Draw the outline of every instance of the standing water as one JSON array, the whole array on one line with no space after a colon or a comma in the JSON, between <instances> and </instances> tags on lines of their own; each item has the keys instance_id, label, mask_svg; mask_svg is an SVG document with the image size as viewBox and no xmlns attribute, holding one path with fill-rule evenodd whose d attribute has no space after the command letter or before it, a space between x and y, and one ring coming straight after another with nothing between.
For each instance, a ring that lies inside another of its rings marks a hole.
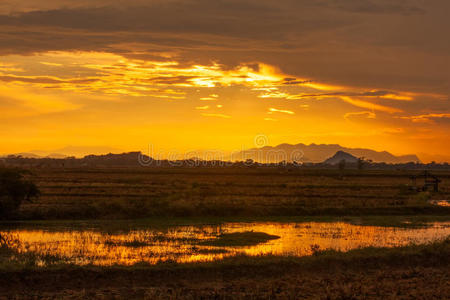
<instances>
[{"instance_id":1,"label":"standing water","mask_svg":"<svg viewBox=\"0 0 450 300\"><path fill-rule=\"evenodd\" d=\"M433 223L426 227L409 228L367 226L353 225L341 222L327 223L312 222L308 223L276 223L258 222L256 223L227 223L215 226L178 226L163 230L150 229L127 231L111 234L93 230L71 230L57 231L35 230L4 230L0 232L11 240L11 248L21 253L31 252L40 255L52 255L63 261L80 265L89 264L106 266L111 265L130 265L141 262L153 264L164 261L187 262L211 261L241 254L254 256L267 254L278 255L303 256L311 255L313 251L330 249L344 251L366 247L396 247L414 243L421 244L450 237L450 222ZM214 243L232 233L245 233L250 236L254 233L266 233L270 238L248 243L232 242Z\"/></svg>"}]
</instances>

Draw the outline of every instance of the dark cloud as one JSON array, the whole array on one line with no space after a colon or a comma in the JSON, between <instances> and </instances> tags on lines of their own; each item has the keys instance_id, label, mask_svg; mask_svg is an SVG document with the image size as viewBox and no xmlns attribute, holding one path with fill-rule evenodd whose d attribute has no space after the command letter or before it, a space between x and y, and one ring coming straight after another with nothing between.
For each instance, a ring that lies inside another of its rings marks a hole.
<instances>
[{"instance_id":1,"label":"dark cloud","mask_svg":"<svg viewBox=\"0 0 450 300\"><path fill-rule=\"evenodd\" d=\"M283 18L283 12L259 5L243 2L227 1L191 1L172 4L137 7L111 7L63 9L44 11L34 11L27 13L0 16L0 25L19 26L41 26L87 30L98 32L122 31L145 32L201 33L206 34L229 35L236 37L243 37L262 38L267 37L276 38L276 34L281 34L286 26L293 23L307 30L314 26L333 26L332 22L325 20L311 20L307 18L299 18L287 21ZM264 18L267 22L261 22Z\"/></svg>"},{"instance_id":2,"label":"dark cloud","mask_svg":"<svg viewBox=\"0 0 450 300\"><path fill-rule=\"evenodd\" d=\"M295 78L284 78L284 80L283 84L288 85L300 85L310 83L314 82L311 80L298 80Z\"/></svg>"},{"instance_id":3,"label":"dark cloud","mask_svg":"<svg viewBox=\"0 0 450 300\"><path fill-rule=\"evenodd\" d=\"M173 77L159 77L151 78L149 81L156 84L189 84L191 79L199 78L196 76L175 76Z\"/></svg>"},{"instance_id":4,"label":"dark cloud","mask_svg":"<svg viewBox=\"0 0 450 300\"><path fill-rule=\"evenodd\" d=\"M381 91L381 90L379 91L374 91L366 92L359 94L362 96L376 97L380 96L393 95L397 95L397 93L395 92L385 91Z\"/></svg>"},{"instance_id":5,"label":"dark cloud","mask_svg":"<svg viewBox=\"0 0 450 300\"><path fill-rule=\"evenodd\" d=\"M413 0L402 1L384 0L327 0L325 1L320 1L315 4L318 5L340 9L345 11L358 13L379 14L400 14L404 15L421 14L425 13L427 11L422 7L420 7L420 2Z\"/></svg>"},{"instance_id":6,"label":"dark cloud","mask_svg":"<svg viewBox=\"0 0 450 300\"><path fill-rule=\"evenodd\" d=\"M379 97L392 95L394 96L398 96L400 95L396 92L391 91L375 90L377 91L360 92L354 93L356 92L341 92L323 93L305 94L297 96L300 98L321 97L332 97L337 96L358 97ZM300 82L300 84L308 83L312 81L306 81L304 82Z\"/></svg>"},{"instance_id":7,"label":"dark cloud","mask_svg":"<svg viewBox=\"0 0 450 300\"><path fill-rule=\"evenodd\" d=\"M29 55L38 52L55 51L104 51L144 60L164 60L168 53L183 65L190 63L207 63L218 62L230 69L243 62L260 61L269 63L294 76L333 83L385 89L448 92L448 70L450 66L450 40L445 38L450 24L446 12L450 7L450 2L446 0L434 0L426 3L416 0L282 0L278 1L260 0L195 0L151 1L131 0L126 2L95 0L76 3L72 1L53 1L41 9L25 9L18 13L0 15L0 55L15 54ZM39 7L30 0L25 7ZM301 84L302 82L286 81L286 84Z\"/></svg>"},{"instance_id":8,"label":"dark cloud","mask_svg":"<svg viewBox=\"0 0 450 300\"><path fill-rule=\"evenodd\" d=\"M55 78L44 76L31 77L21 76L1 76L0 74L0 81L7 82L21 82L25 83L46 84L62 84L66 83L75 84L87 84L92 83L98 81L98 79L74 79L66 80Z\"/></svg>"},{"instance_id":9,"label":"dark cloud","mask_svg":"<svg viewBox=\"0 0 450 300\"><path fill-rule=\"evenodd\" d=\"M7 82L16 82L35 83L41 83L48 84L61 83L61 80L59 80L47 77L29 78L25 77L7 76L0 76L0 81Z\"/></svg>"}]
</instances>

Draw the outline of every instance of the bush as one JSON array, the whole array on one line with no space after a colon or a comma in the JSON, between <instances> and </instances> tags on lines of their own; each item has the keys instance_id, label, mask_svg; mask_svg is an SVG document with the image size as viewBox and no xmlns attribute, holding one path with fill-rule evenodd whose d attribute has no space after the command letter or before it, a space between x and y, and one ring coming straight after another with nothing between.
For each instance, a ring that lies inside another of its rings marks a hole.
<instances>
[{"instance_id":1,"label":"bush","mask_svg":"<svg viewBox=\"0 0 450 300\"><path fill-rule=\"evenodd\" d=\"M25 175L30 173L22 170L10 169L0 169L0 218L6 218L10 216L16 212L20 206L23 201L31 201L31 198L38 197L40 193L37 187L33 182L26 180Z\"/></svg>"}]
</instances>

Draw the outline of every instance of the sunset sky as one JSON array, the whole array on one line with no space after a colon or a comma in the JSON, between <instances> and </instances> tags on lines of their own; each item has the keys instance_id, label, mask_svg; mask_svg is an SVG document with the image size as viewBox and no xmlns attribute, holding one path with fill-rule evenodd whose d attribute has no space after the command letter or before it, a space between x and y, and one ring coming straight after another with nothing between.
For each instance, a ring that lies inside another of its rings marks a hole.
<instances>
[{"instance_id":1,"label":"sunset sky","mask_svg":"<svg viewBox=\"0 0 450 300\"><path fill-rule=\"evenodd\" d=\"M272 146L283 143L322 143L389 151L395 154L417 154L424 161L450 161L450 105L449 92L450 70L450 1L444 0L107 0L1 0L0 5L0 154L39 150L50 151L68 146L85 147L110 147L125 151L144 150L150 145L159 151L189 151L201 149L220 149L228 151L254 146L254 137L263 133Z\"/></svg>"}]
</instances>

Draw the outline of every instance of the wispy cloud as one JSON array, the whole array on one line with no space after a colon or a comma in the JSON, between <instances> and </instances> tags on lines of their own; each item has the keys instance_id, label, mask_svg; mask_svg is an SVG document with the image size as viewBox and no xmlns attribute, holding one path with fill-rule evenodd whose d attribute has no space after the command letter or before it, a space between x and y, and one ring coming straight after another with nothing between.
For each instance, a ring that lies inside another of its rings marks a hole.
<instances>
[{"instance_id":1,"label":"wispy cloud","mask_svg":"<svg viewBox=\"0 0 450 300\"><path fill-rule=\"evenodd\" d=\"M291 100L300 99L310 98L319 99L329 98L348 97L377 98L393 100L405 101L409 101L413 100L416 94L412 93L376 90L360 91L359 88L344 87L334 86L329 86L322 84L309 85L319 91L322 90L339 90L337 91L324 93L300 93L294 94L287 92L282 92L277 89L268 90L258 96L260 98L279 98ZM346 91L338 91L344 89Z\"/></svg>"},{"instance_id":2,"label":"wispy cloud","mask_svg":"<svg viewBox=\"0 0 450 300\"><path fill-rule=\"evenodd\" d=\"M414 122L433 122L433 119L437 119L450 118L450 113L431 113L427 114L411 116L403 116L399 118L403 119L407 119L410 120Z\"/></svg>"},{"instance_id":3,"label":"wispy cloud","mask_svg":"<svg viewBox=\"0 0 450 300\"><path fill-rule=\"evenodd\" d=\"M212 94L207 97L204 97L200 98L200 100L205 101L214 101L218 100L218 97L220 97L216 94Z\"/></svg>"},{"instance_id":4,"label":"wispy cloud","mask_svg":"<svg viewBox=\"0 0 450 300\"><path fill-rule=\"evenodd\" d=\"M296 114L292 111L286 110L284 110L273 108L269 108L268 114L269 112L269 114L276 113L282 113L292 115Z\"/></svg>"},{"instance_id":5,"label":"wispy cloud","mask_svg":"<svg viewBox=\"0 0 450 300\"><path fill-rule=\"evenodd\" d=\"M396 128L383 128L382 132L388 134L401 134L405 132L405 129L403 128L398 127Z\"/></svg>"},{"instance_id":6,"label":"wispy cloud","mask_svg":"<svg viewBox=\"0 0 450 300\"><path fill-rule=\"evenodd\" d=\"M205 106L199 106L194 109L201 110L205 110L209 109L209 106L207 105Z\"/></svg>"},{"instance_id":7,"label":"wispy cloud","mask_svg":"<svg viewBox=\"0 0 450 300\"><path fill-rule=\"evenodd\" d=\"M207 117L212 117L223 118L227 119L231 118L231 116L223 114L209 113L203 113L200 115Z\"/></svg>"},{"instance_id":8,"label":"wispy cloud","mask_svg":"<svg viewBox=\"0 0 450 300\"><path fill-rule=\"evenodd\" d=\"M381 105L366 101L344 96L346 97L340 97L343 101L357 107L374 110L390 113L393 113L402 112L402 110L397 108L386 106Z\"/></svg>"},{"instance_id":9,"label":"wispy cloud","mask_svg":"<svg viewBox=\"0 0 450 300\"><path fill-rule=\"evenodd\" d=\"M58 67L62 66L64 65L57 63L45 62L41 62L39 63L44 65Z\"/></svg>"},{"instance_id":10,"label":"wispy cloud","mask_svg":"<svg viewBox=\"0 0 450 300\"><path fill-rule=\"evenodd\" d=\"M370 111L362 111L358 112L349 112L344 115L344 118L348 120L350 117L355 116L362 116L370 119L374 119L376 118L376 114L374 112Z\"/></svg>"}]
</instances>

